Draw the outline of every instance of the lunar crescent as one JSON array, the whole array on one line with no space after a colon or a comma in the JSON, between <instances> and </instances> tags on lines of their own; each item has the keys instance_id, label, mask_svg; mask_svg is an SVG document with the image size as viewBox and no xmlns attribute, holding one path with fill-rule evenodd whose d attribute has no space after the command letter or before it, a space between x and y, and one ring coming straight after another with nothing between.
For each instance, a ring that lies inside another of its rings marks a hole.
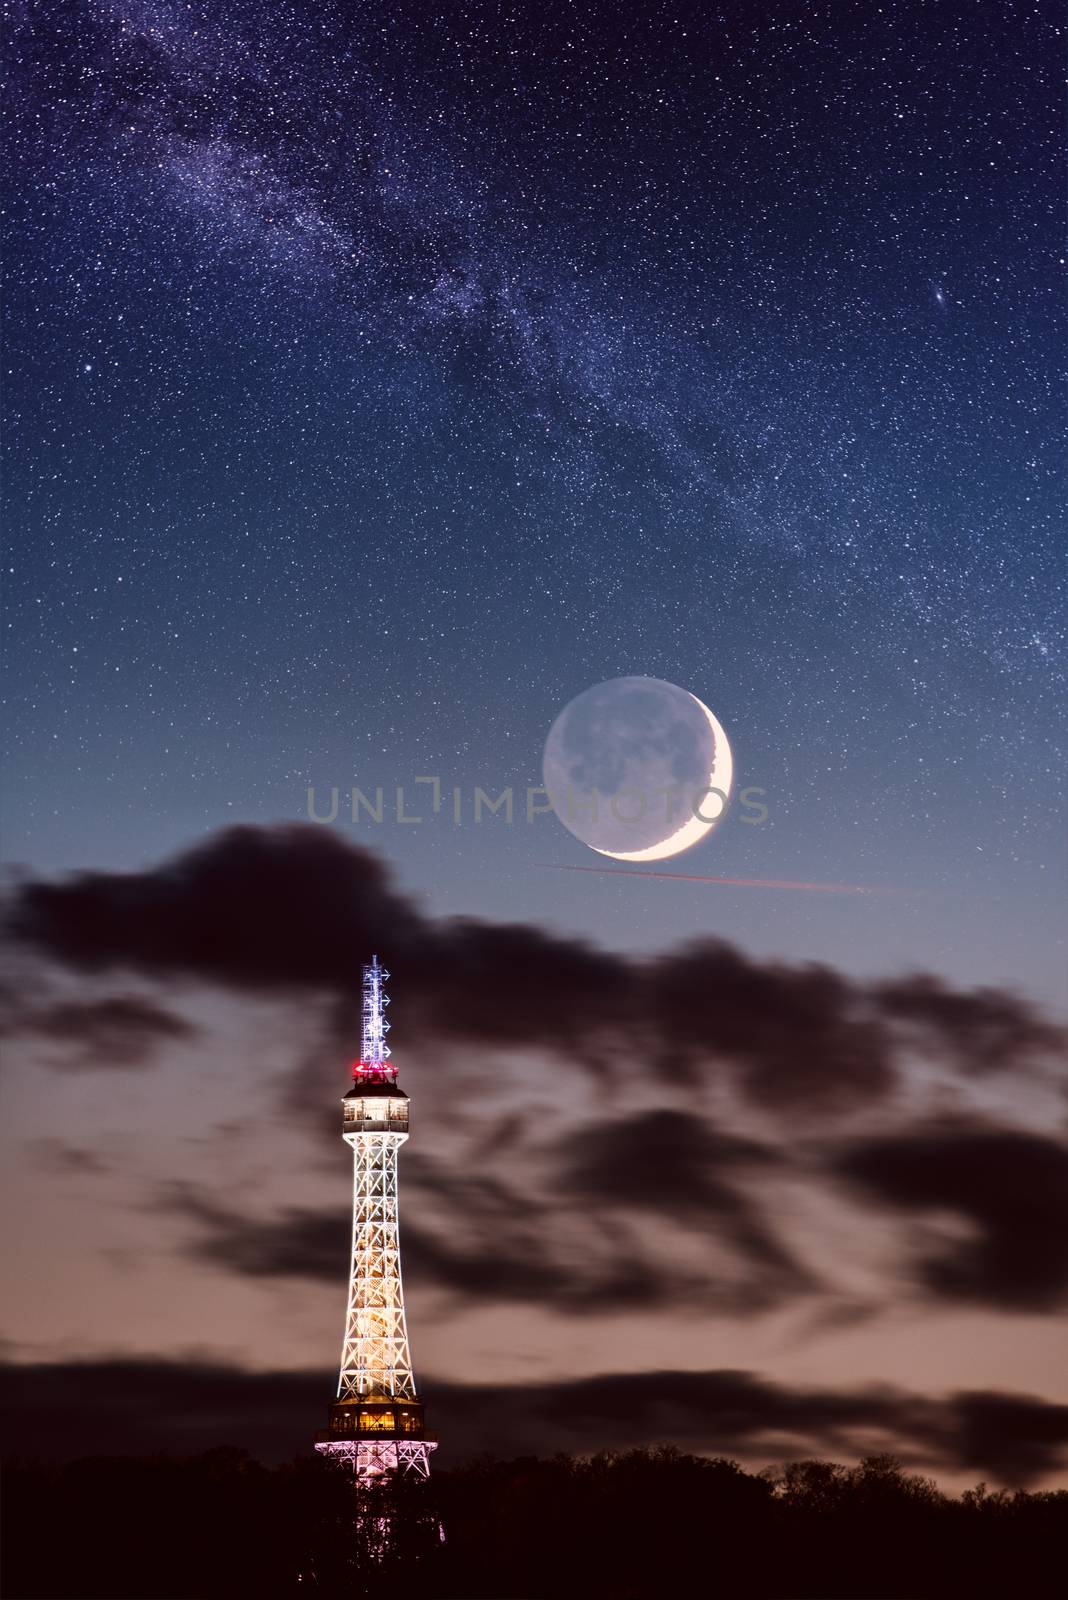
<instances>
[{"instance_id":1,"label":"lunar crescent","mask_svg":"<svg viewBox=\"0 0 1068 1600\"><path fill-rule=\"evenodd\" d=\"M690 697L706 716L713 734L715 755L707 786L708 790L717 790L724 797L719 812L709 820L702 816L692 815L675 831L657 843L639 850L629 852L611 851L592 846L597 852L621 861L653 861L671 857L695 845L715 827L727 809L733 776L733 759L727 735L718 720L708 707L691 693ZM696 809L710 812L718 801L716 796L707 794Z\"/></svg>"}]
</instances>

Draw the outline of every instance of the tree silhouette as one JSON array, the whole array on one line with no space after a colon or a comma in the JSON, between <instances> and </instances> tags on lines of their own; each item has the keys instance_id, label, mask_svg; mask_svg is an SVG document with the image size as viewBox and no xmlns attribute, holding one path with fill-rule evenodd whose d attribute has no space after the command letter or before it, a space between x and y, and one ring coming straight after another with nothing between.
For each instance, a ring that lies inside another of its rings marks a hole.
<instances>
[{"instance_id":1,"label":"tree silhouette","mask_svg":"<svg viewBox=\"0 0 1068 1600\"><path fill-rule=\"evenodd\" d=\"M700 1458L664 1447L577 1458L480 1459L424 1482L384 1481L357 1494L350 1478L313 1455L270 1470L236 1449L219 1449L194 1458L91 1458L64 1465L12 1463L5 1472L3 1593L12 1600L226 1597L254 1594L265 1600L298 1600L302 1597L439 1597L443 1600L611 1596L615 1600L651 1600L685 1584L726 1600L888 1597L1040 1597L1060 1594L1068 1532L1068 1493L989 1492L983 1483L954 1499L889 1456L873 1455L854 1467L806 1459L753 1475L731 1460Z\"/></svg>"}]
</instances>

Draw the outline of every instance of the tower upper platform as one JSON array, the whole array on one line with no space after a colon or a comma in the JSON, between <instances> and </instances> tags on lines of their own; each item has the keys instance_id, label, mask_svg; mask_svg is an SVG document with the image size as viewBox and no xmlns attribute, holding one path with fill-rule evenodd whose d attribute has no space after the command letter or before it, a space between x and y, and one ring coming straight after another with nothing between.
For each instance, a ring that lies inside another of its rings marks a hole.
<instances>
[{"instance_id":1,"label":"tower upper platform","mask_svg":"<svg viewBox=\"0 0 1068 1600\"><path fill-rule=\"evenodd\" d=\"M357 1080L343 1098L343 1137L358 1133L385 1132L407 1135L409 1128L409 1096L397 1087L394 1076L394 1080Z\"/></svg>"}]
</instances>

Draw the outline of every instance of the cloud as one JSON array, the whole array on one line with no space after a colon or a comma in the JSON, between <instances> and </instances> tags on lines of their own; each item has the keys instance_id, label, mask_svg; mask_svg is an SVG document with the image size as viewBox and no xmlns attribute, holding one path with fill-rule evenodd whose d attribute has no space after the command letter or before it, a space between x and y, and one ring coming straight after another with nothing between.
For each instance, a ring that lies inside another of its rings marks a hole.
<instances>
[{"instance_id":1,"label":"cloud","mask_svg":"<svg viewBox=\"0 0 1068 1600\"><path fill-rule=\"evenodd\" d=\"M625 1220L607 1194L600 1205L574 1205L581 1194L564 1180L549 1201L531 1183L523 1188L458 1163L455 1171L422 1154L405 1162L406 1213L402 1233L406 1281L438 1290L461 1302L530 1304L562 1316L597 1316L668 1308L681 1315L693 1310L737 1312L766 1309L813 1287L754 1215L733 1221L727 1240L741 1263L732 1273L711 1252L705 1270L672 1261L670 1249L652 1249ZM171 1185L158 1196L160 1208L194 1225L184 1248L189 1256L248 1278L297 1278L333 1284L343 1281L350 1243L349 1221L342 1207L290 1207L267 1217L247 1215L207 1199L193 1186ZM731 1208L725 1187L721 1205Z\"/></svg>"},{"instance_id":2,"label":"cloud","mask_svg":"<svg viewBox=\"0 0 1068 1600\"><path fill-rule=\"evenodd\" d=\"M406 1275L469 1301L529 1304L564 1316L599 1316L667 1308L682 1317L697 1307L709 1308L713 1299L730 1300L730 1294L698 1276L659 1257L654 1259L626 1228L606 1222L588 1229L591 1242L570 1255L545 1238L529 1220L519 1228L513 1223L503 1238L494 1239L465 1221L460 1224L458 1240L443 1231L405 1223L403 1244Z\"/></svg>"},{"instance_id":3,"label":"cloud","mask_svg":"<svg viewBox=\"0 0 1068 1600\"><path fill-rule=\"evenodd\" d=\"M43 1136L26 1142L24 1147L37 1170L63 1176L96 1177L106 1175L114 1170L113 1163L94 1150L73 1144L57 1136Z\"/></svg>"},{"instance_id":4,"label":"cloud","mask_svg":"<svg viewBox=\"0 0 1068 1600\"><path fill-rule=\"evenodd\" d=\"M887 1098L898 1081L906 1053L918 1047L951 1067L1008 1066L1053 1046L1059 1034L1024 999L993 991L955 991L923 978L872 986L820 966L758 961L720 940L702 940L650 961L626 956L531 926L430 919L395 889L381 861L337 832L310 825L230 828L152 869L129 873L80 872L60 881L24 880L9 893L8 929L24 947L82 973L124 969L152 978L191 977L255 994L318 991L336 997L336 1038L356 1036L353 973L375 949L403 975L406 1035L478 1047L540 1049L558 1053L607 1078L629 1070L637 1059L652 1060L661 1076L683 1086L712 1071L728 1072L751 1102L793 1114L844 1111Z\"/></svg>"},{"instance_id":5,"label":"cloud","mask_svg":"<svg viewBox=\"0 0 1068 1600\"><path fill-rule=\"evenodd\" d=\"M22 878L8 893L7 923L22 956L94 977L117 971L162 983L194 979L253 996L325 998L329 1035L288 1074L287 1093L307 1116L311 1075L359 1037L353 974L375 948L396 971L403 988L405 1040L465 1050L538 1049L621 1087L652 1079L668 1097L654 1110L597 1119L559 1135L508 1112L509 1166L497 1172L485 1124L471 1134L483 1152L447 1169L416 1150L406 1163L405 1256L412 1277L462 1300L546 1305L559 1315L582 1316L671 1305L684 1312L756 1313L826 1290L793 1254L762 1206L760 1186L794 1157L729 1133L671 1100L701 1076L733 1084L750 1103L796 1120L886 1105L917 1052L960 1074L1029 1067L1053 1048L1058 1032L1024 999L1001 991L957 991L923 974L869 984L818 966L757 960L719 940L703 940L648 960L616 953L536 927L429 918L397 891L381 861L333 829L290 825L229 829L155 867L132 873L81 872L56 882ZM1044 1311L1068 1295L1068 1247L1052 1219L1068 1200L1068 1154L1051 1138L987 1124L944 1123L916 1132L863 1136L846 1146L824 1146L805 1178L811 1185L830 1177L907 1224L910 1269L928 1297L1013 1311ZM336 1280L345 1263L345 1218L298 1207L254 1218L202 1194L171 1189L165 1203L192 1225L189 1254L241 1275ZM121 992L98 1000L23 1004L23 1020L41 1036L74 1048L65 1065L137 1066L155 1044L187 1036L190 1026L151 999Z\"/></svg>"},{"instance_id":6,"label":"cloud","mask_svg":"<svg viewBox=\"0 0 1068 1600\"><path fill-rule=\"evenodd\" d=\"M950 989L940 978L922 972L877 985L875 994L886 1016L911 1030L916 1043L946 1054L963 1073L978 1074L1014 1068L1057 1051L1064 1044L1064 1031L1041 1017L1006 990L983 987L964 993Z\"/></svg>"},{"instance_id":7,"label":"cloud","mask_svg":"<svg viewBox=\"0 0 1068 1600\"><path fill-rule=\"evenodd\" d=\"M494 1442L504 1430L532 1449L580 1451L664 1442L699 1451L761 1459L789 1459L812 1454L858 1456L876 1447L898 1453L911 1464L958 1472L979 1471L1009 1484L1022 1484L1059 1469L1068 1459L1068 1407L1030 1397L971 1390L935 1399L884 1386L858 1389L792 1388L750 1371L725 1370L701 1372L660 1371L602 1375L537 1385L497 1385L480 1391L471 1385L430 1385L435 1423L444 1433L451 1418L486 1418L478 1437L481 1448L500 1449Z\"/></svg>"},{"instance_id":8,"label":"cloud","mask_svg":"<svg viewBox=\"0 0 1068 1600\"><path fill-rule=\"evenodd\" d=\"M112 1453L147 1454L162 1450L189 1454L220 1444L235 1443L266 1459L279 1459L308 1447L332 1394L328 1375L303 1372L253 1372L218 1364L118 1357L82 1363L0 1366L0 1405L4 1414L8 1450L12 1456L53 1459Z\"/></svg>"},{"instance_id":9,"label":"cloud","mask_svg":"<svg viewBox=\"0 0 1068 1600\"><path fill-rule=\"evenodd\" d=\"M701 1452L740 1456L753 1463L815 1455L856 1457L876 1446L893 1450L909 1463L937 1470L976 1474L1011 1485L1028 1483L1060 1469L1068 1458L1068 1407L1025 1395L973 1390L936 1398L894 1389L793 1388L749 1371L658 1371L593 1376L535 1384L468 1384L427 1379L423 1386L430 1423L443 1442L439 1463L445 1467L484 1449L505 1456L562 1450L578 1453L668 1442ZM273 1461L307 1450L332 1398L328 1374L303 1371L251 1371L208 1361L166 1361L120 1357L75 1363L0 1366L0 1387L10 1454L67 1459L90 1453L195 1452L220 1445L237 1445Z\"/></svg>"},{"instance_id":10,"label":"cloud","mask_svg":"<svg viewBox=\"0 0 1068 1600\"><path fill-rule=\"evenodd\" d=\"M178 1182L162 1189L157 1201L158 1209L193 1222L197 1231L186 1249L189 1256L224 1268L240 1276L255 1278L294 1277L339 1284L344 1280L351 1234L351 1221L342 1208L290 1207L271 1217L248 1217L204 1197L200 1188Z\"/></svg>"},{"instance_id":11,"label":"cloud","mask_svg":"<svg viewBox=\"0 0 1068 1600\"><path fill-rule=\"evenodd\" d=\"M240 827L224 831L153 869L134 873L80 872L58 882L28 880L14 886L9 923L14 936L77 971L98 972L120 967L151 977L185 975L252 992L268 993L279 986L343 991L351 987L354 969L386 927L399 942L407 942L420 927L414 912L388 886L385 870L371 853L348 845L339 835L305 825L272 828Z\"/></svg>"},{"instance_id":12,"label":"cloud","mask_svg":"<svg viewBox=\"0 0 1068 1600\"><path fill-rule=\"evenodd\" d=\"M942 1423L940 1446L967 1466L989 1469L997 1478L1012 1485L1029 1483L1064 1465L1068 1440L1068 1406L1055 1404L1034 1397L987 1391L971 1391L958 1394L947 1417L931 1419L930 1432L936 1436Z\"/></svg>"},{"instance_id":13,"label":"cloud","mask_svg":"<svg viewBox=\"0 0 1068 1600\"><path fill-rule=\"evenodd\" d=\"M767 1224L755 1203L724 1175L781 1165L784 1157L765 1145L716 1130L707 1119L679 1110L665 1109L583 1127L566 1136L559 1147L562 1163L559 1179L567 1196L588 1205L609 1206L627 1212L646 1212L706 1233L714 1226L716 1239L727 1244L752 1272L746 1293L754 1307L761 1302L767 1306L816 1287L813 1279L795 1260Z\"/></svg>"},{"instance_id":14,"label":"cloud","mask_svg":"<svg viewBox=\"0 0 1068 1600\"><path fill-rule=\"evenodd\" d=\"M782 1158L763 1144L721 1133L700 1117L665 1110L588 1123L548 1145L528 1147L519 1162L512 1153L507 1179L494 1172L491 1159L444 1162L418 1150L405 1157L404 1261L406 1277L463 1301L531 1304L567 1316L599 1316L668 1307L675 1311L757 1312L816 1291L819 1285L780 1242L755 1203L733 1184L730 1174L780 1165ZM207 1198L199 1188L182 1184L162 1189L156 1204L194 1226L185 1248L190 1256L251 1278L293 1277L335 1283L343 1279L349 1245L349 1222L342 1207L289 1207L268 1216L245 1214ZM699 1245L677 1260L680 1227Z\"/></svg>"},{"instance_id":15,"label":"cloud","mask_svg":"<svg viewBox=\"0 0 1068 1600\"><path fill-rule=\"evenodd\" d=\"M1068 1148L1053 1139L1020 1130L975 1123L945 1122L921 1131L860 1140L831 1161L832 1169L862 1196L905 1216L921 1218L914 1233L915 1270L926 1292L941 1299L979 1303L1010 1311L1048 1311L1068 1302L1068 1236L1063 1223L1068 1210ZM948 1213L968 1228L966 1237L939 1231L937 1216Z\"/></svg>"},{"instance_id":16,"label":"cloud","mask_svg":"<svg viewBox=\"0 0 1068 1600\"><path fill-rule=\"evenodd\" d=\"M647 978L647 1003L653 1038L663 1041L657 1062L663 1072L682 1083L694 1081L710 1056L733 1064L742 1089L757 1104L794 1111L803 1109L844 1110L885 1097L898 1081L891 1037L884 1019L866 987L819 965L792 966L777 962L758 963L723 941L705 940L655 960Z\"/></svg>"},{"instance_id":17,"label":"cloud","mask_svg":"<svg viewBox=\"0 0 1068 1600\"><path fill-rule=\"evenodd\" d=\"M530 1304L564 1317L603 1316L669 1308L677 1314L753 1315L807 1299L820 1324L872 1314L876 1304L836 1303L826 1282L793 1254L760 1201L769 1174L794 1172L789 1152L722 1131L704 1117L665 1108L587 1122L554 1139L510 1149L506 1177L494 1170L492 1149L481 1159L443 1161L416 1149L405 1159L406 1208L403 1235L406 1276L462 1302ZM901 1131L829 1146L803 1169L810 1185L828 1178L906 1223L903 1276L933 1302L978 1304L1008 1313L1049 1311L1068 1302L1068 1245L1061 1222L1068 1205L1068 1149L1047 1137L983 1123L943 1122L918 1132ZM347 1260L348 1222L343 1206L289 1208L253 1216L214 1201L192 1186L171 1185L159 1195L160 1207L194 1226L184 1248L188 1255L246 1277L342 1281Z\"/></svg>"},{"instance_id":18,"label":"cloud","mask_svg":"<svg viewBox=\"0 0 1068 1600\"><path fill-rule=\"evenodd\" d=\"M45 1056L45 1064L57 1070L70 1071L111 1069L132 1071L146 1065L160 1044L191 1039L198 1031L191 1023L153 1000L134 994L119 994L92 1001L64 1001L18 1011L9 1017L7 1028L13 1034L36 1037L61 1046L61 1051Z\"/></svg>"}]
</instances>

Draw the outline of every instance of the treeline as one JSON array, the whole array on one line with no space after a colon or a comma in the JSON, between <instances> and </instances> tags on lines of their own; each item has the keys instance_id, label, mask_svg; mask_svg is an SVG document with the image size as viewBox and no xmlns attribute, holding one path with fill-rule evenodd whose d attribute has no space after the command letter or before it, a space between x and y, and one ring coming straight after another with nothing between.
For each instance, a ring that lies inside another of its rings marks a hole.
<instances>
[{"instance_id":1,"label":"treeline","mask_svg":"<svg viewBox=\"0 0 1068 1600\"><path fill-rule=\"evenodd\" d=\"M746 1597L851 1597L993 1597L1061 1595L1068 1547L1068 1493L988 1493L982 1485L955 1499L942 1494L931 1480L907 1473L890 1457L871 1457L855 1468L811 1460L752 1476L732 1461L692 1457L669 1448L582 1459L483 1461L436 1475L429 1484L395 1483L363 1496L358 1517L351 1481L314 1456L269 1470L239 1451L219 1450L192 1459L95 1458L60 1466L16 1462L5 1471L3 1584L5 1600L242 1597L270 1600L315 1596L496 1597L604 1596L624 1600L663 1596L684 1585L702 1595L742 1600Z\"/></svg>"}]
</instances>

